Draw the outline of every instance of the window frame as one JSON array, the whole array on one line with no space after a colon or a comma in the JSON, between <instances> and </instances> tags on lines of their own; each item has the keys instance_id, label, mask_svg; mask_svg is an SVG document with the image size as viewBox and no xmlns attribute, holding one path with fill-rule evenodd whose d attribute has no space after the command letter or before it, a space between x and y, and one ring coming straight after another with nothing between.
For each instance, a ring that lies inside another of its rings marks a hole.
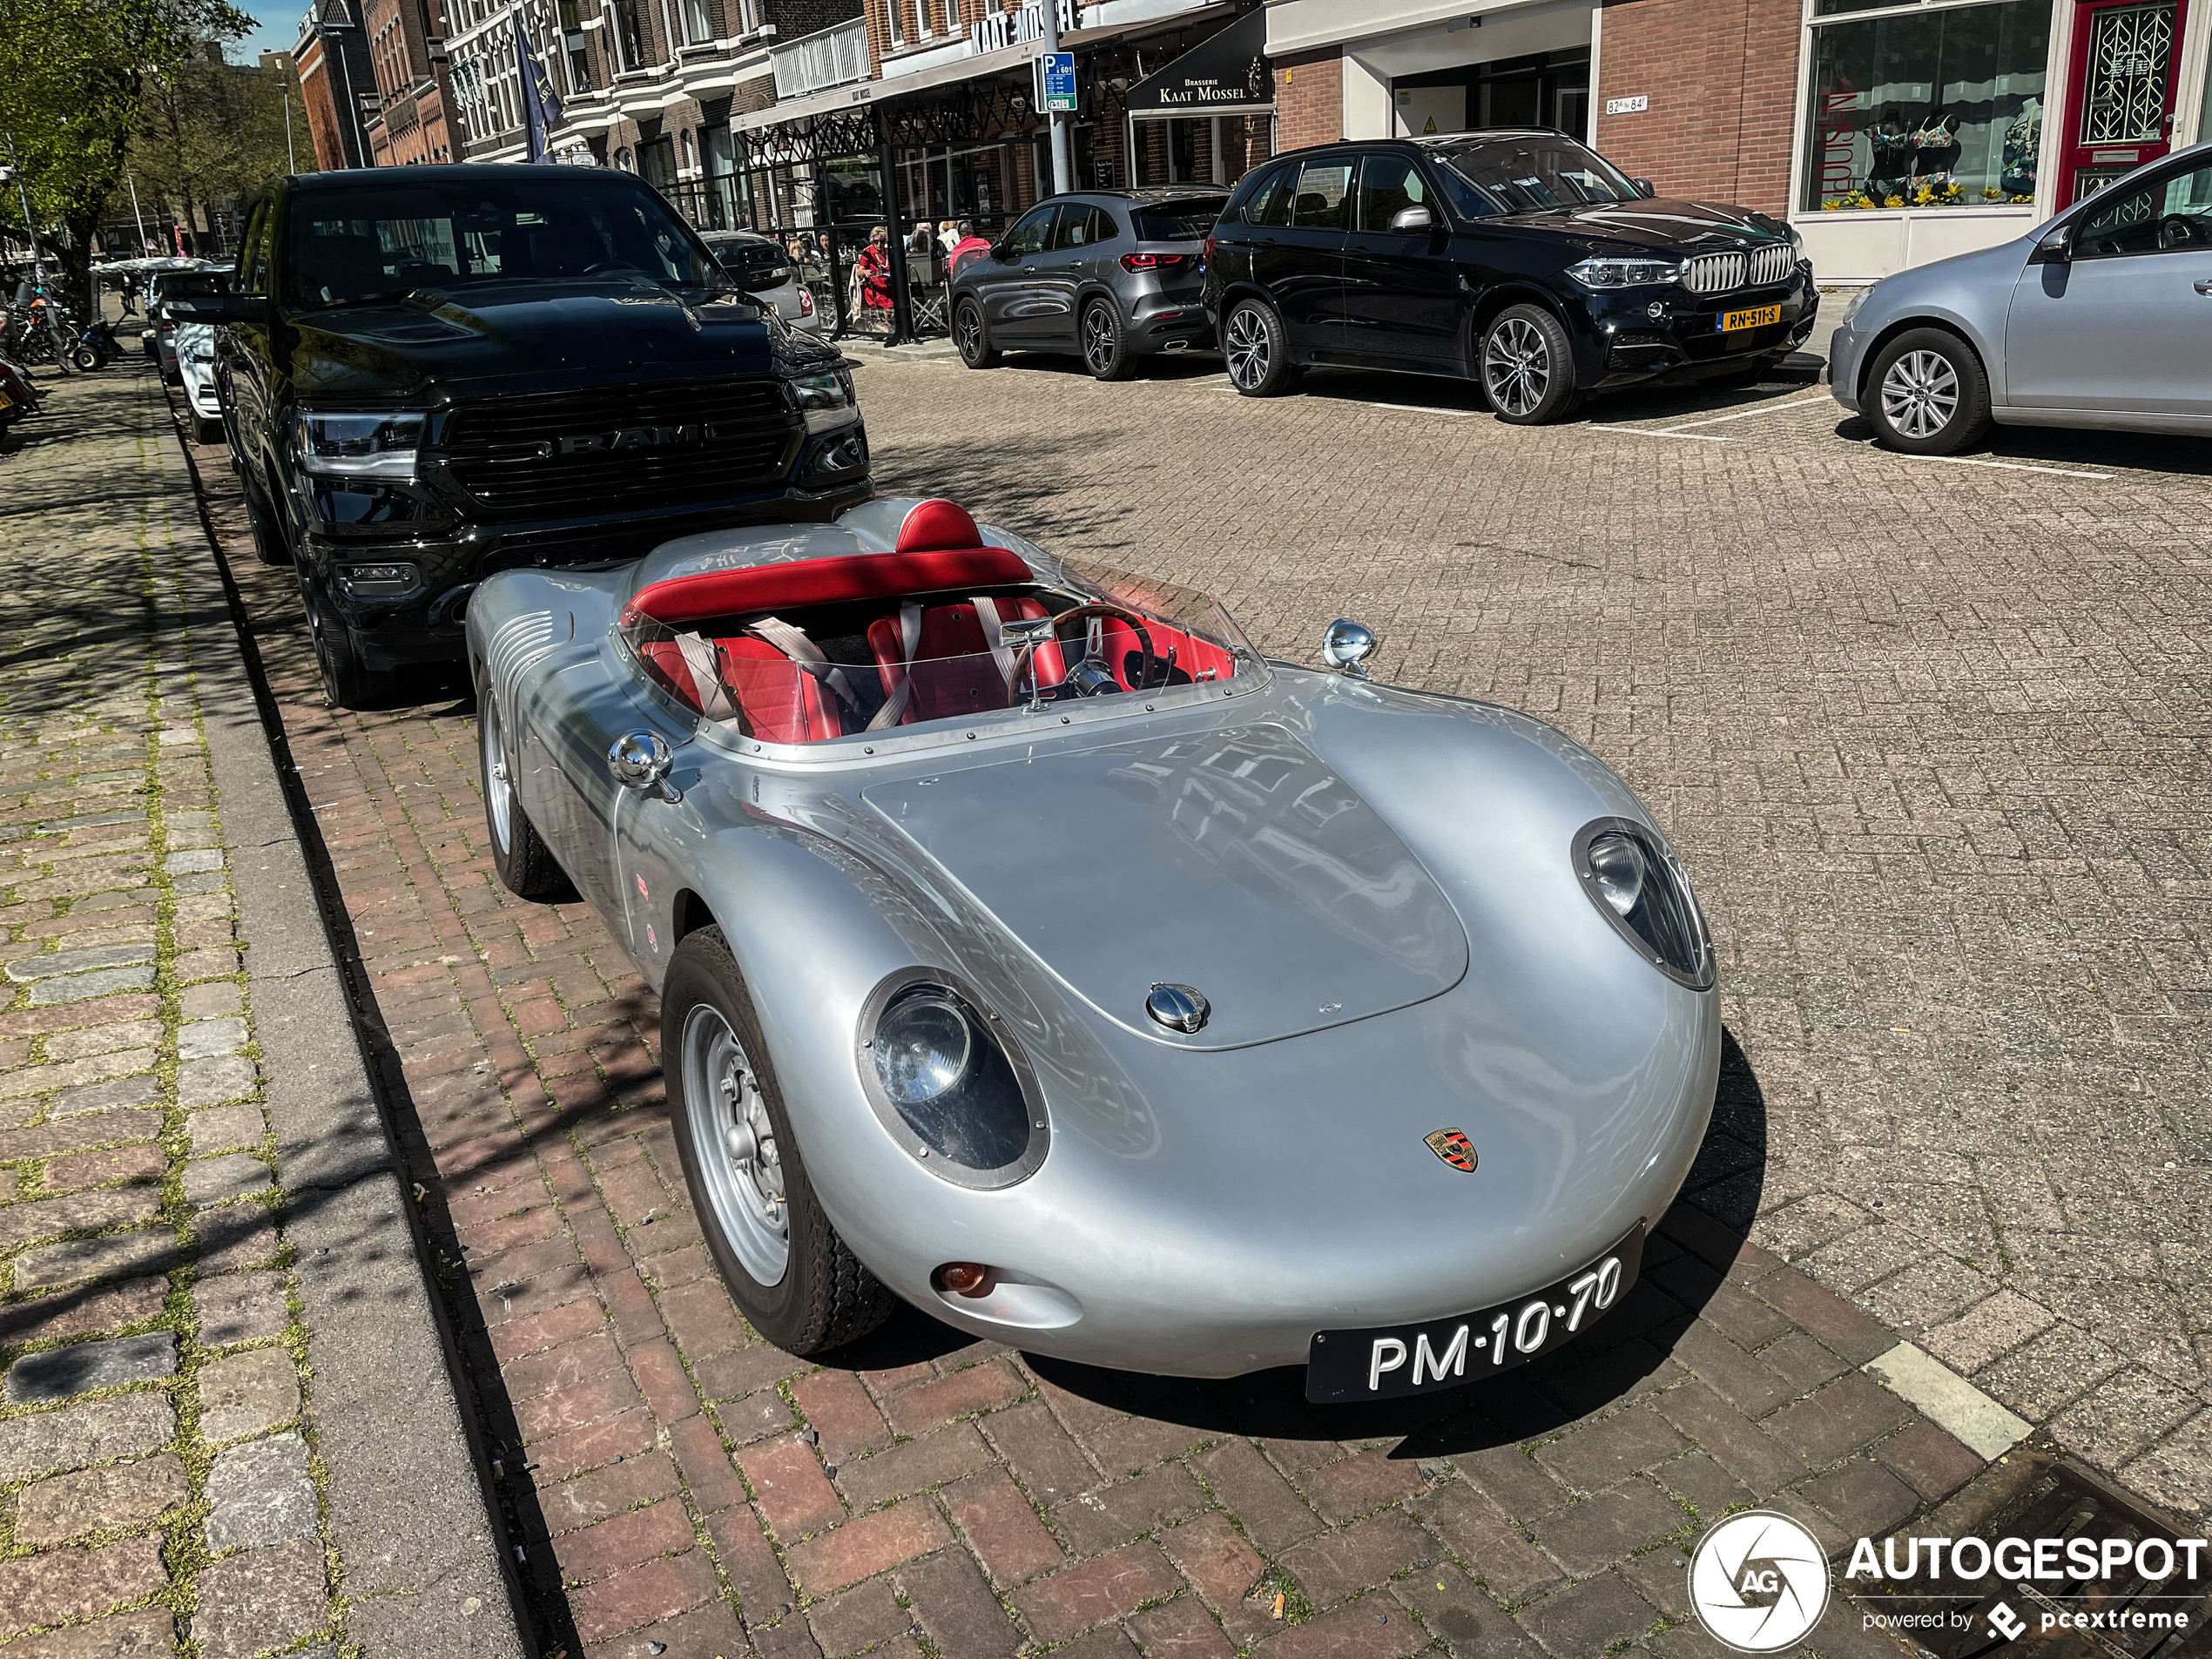
<instances>
[{"instance_id":1,"label":"window frame","mask_svg":"<svg viewBox=\"0 0 2212 1659\"><path fill-rule=\"evenodd\" d=\"M1439 193L1433 180L1427 177L1417 156L1384 150L1360 152L1351 190L1354 200L1352 233L1419 235L1423 233L1393 233L1389 225L1366 226L1366 171L1378 161L1402 162L1407 175L1416 181L1423 194L1407 204L1429 208L1434 227L1442 228L1445 222L1437 213Z\"/></svg>"},{"instance_id":2,"label":"window frame","mask_svg":"<svg viewBox=\"0 0 2212 1659\"><path fill-rule=\"evenodd\" d=\"M1351 234L1350 221L1357 206L1353 199L1362 152L1351 152L1338 156L1309 158L1298 165L1298 180L1292 185L1287 228L1345 235ZM1343 222L1334 225L1301 223L1298 217L1298 201L1305 172L1310 169L1333 169L1341 165L1347 174L1335 210Z\"/></svg>"}]
</instances>

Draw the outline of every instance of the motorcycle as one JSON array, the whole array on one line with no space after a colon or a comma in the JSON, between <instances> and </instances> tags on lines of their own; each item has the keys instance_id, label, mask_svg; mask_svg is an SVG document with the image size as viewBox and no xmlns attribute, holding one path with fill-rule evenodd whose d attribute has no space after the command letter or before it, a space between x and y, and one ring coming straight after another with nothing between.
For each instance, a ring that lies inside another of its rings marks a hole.
<instances>
[{"instance_id":1,"label":"motorcycle","mask_svg":"<svg viewBox=\"0 0 2212 1659\"><path fill-rule=\"evenodd\" d=\"M69 356L71 366L80 372L90 373L104 368L123 354L123 347L115 337L113 324L104 320L92 322L78 332L70 348Z\"/></svg>"}]
</instances>

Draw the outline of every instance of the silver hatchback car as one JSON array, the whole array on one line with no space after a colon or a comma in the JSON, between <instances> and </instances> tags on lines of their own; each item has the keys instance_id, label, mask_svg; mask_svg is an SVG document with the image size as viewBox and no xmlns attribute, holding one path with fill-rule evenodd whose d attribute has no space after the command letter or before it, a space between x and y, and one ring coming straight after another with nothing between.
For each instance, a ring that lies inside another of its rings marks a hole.
<instances>
[{"instance_id":1,"label":"silver hatchback car","mask_svg":"<svg viewBox=\"0 0 2212 1659\"><path fill-rule=\"evenodd\" d=\"M2212 143L2187 148L2122 178L2014 242L1925 266L1884 279L1852 299L1830 347L1830 376L1836 401L1868 419L1881 443L1905 453L1949 455L1979 442L1993 423L2179 433L2212 433Z\"/></svg>"}]
</instances>

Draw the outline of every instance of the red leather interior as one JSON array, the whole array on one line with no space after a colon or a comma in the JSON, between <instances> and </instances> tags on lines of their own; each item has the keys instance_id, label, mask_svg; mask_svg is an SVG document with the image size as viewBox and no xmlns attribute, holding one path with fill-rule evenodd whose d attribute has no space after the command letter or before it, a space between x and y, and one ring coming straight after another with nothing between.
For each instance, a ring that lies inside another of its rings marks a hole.
<instances>
[{"instance_id":1,"label":"red leather interior","mask_svg":"<svg viewBox=\"0 0 2212 1659\"><path fill-rule=\"evenodd\" d=\"M974 548L981 543L981 533L969 512L949 500L936 498L920 502L908 510L894 539L894 550L902 553L927 550Z\"/></svg>"},{"instance_id":2,"label":"red leather interior","mask_svg":"<svg viewBox=\"0 0 2212 1659\"><path fill-rule=\"evenodd\" d=\"M1156 690L1164 681L1170 650L1174 654L1174 668L1195 681L1206 668L1214 669L1217 678L1226 680L1234 675L1235 659L1227 651L1208 641L1192 637L1158 620L1147 620L1146 630L1154 649L1153 686ZM1104 621L1101 649L1104 660L1118 682L1130 690L1139 689L1134 682L1142 667L1142 645L1134 630L1123 621L1109 617Z\"/></svg>"},{"instance_id":3,"label":"red leather interior","mask_svg":"<svg viewBox=\"0 0 2212 1659\"><path fill-rule=\"evenodd\" d=\"M647 617L673 628L707 619L750 613L784 612L813 605L1032 583L1036 578L1025 561L1007 549L971 546L842 556L685 576L649 584L633 596L624 614L625 627Z\"/></svg>"},{"instance_id":4,"label":"red leather interior","mask_svg":"<svg viewBox=\"0 0 2212 1659\"><path fill-rule=\"evenodd\" d=\"M923 609L912 671L914 689L900 724L957 716L1008 707L1008 689L988 648L982 624L973 604L965 602ZM907 678L900 618L895 613L872 624L867 635L887 698ZM1049 642L1035 652L1039 683L1048 692L1065 677L1059 644ZM995 600L1002 619L1039 619L1049 613L1035 599L1001 597Z\"/></svg>"},{"instance_id":5,"label":"red leather interior","mask_svg":"<svg viewBox=\"0 0 2212 1659\"><path fill-rule=\"evenodd\" d=\"M765 641L747 636L713 641L719 652L725 681L742 712L745 733L765 742L796 743L821 740L843 734L837 702L812 675ZM692 675L674 640L653 639L640 643L639 652L662 686L695 712L702 711Z\"/></svg>"}]
</instances>

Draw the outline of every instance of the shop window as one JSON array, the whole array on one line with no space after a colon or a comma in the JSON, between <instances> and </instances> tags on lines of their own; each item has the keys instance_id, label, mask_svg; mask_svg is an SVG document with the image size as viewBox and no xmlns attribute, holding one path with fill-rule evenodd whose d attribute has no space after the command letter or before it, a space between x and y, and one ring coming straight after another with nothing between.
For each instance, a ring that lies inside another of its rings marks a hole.
<instances>
[{"instance_id":1,"label":"shop window","mask_svg":"<svg viewBox=\"0 0 2212 1659\"><path fill-rule=\"evenodd\" d=\"M2038 0L2004 0L2004 3L1906 10L1813 24L1807 166L1801 206L1809 210L1974 206L2028 202L2034 194L2041 133L2050 8ZM1832 13L1858 10L1851 0L1816 0L1818 10Z\"/></svg>"}]
</instances>

